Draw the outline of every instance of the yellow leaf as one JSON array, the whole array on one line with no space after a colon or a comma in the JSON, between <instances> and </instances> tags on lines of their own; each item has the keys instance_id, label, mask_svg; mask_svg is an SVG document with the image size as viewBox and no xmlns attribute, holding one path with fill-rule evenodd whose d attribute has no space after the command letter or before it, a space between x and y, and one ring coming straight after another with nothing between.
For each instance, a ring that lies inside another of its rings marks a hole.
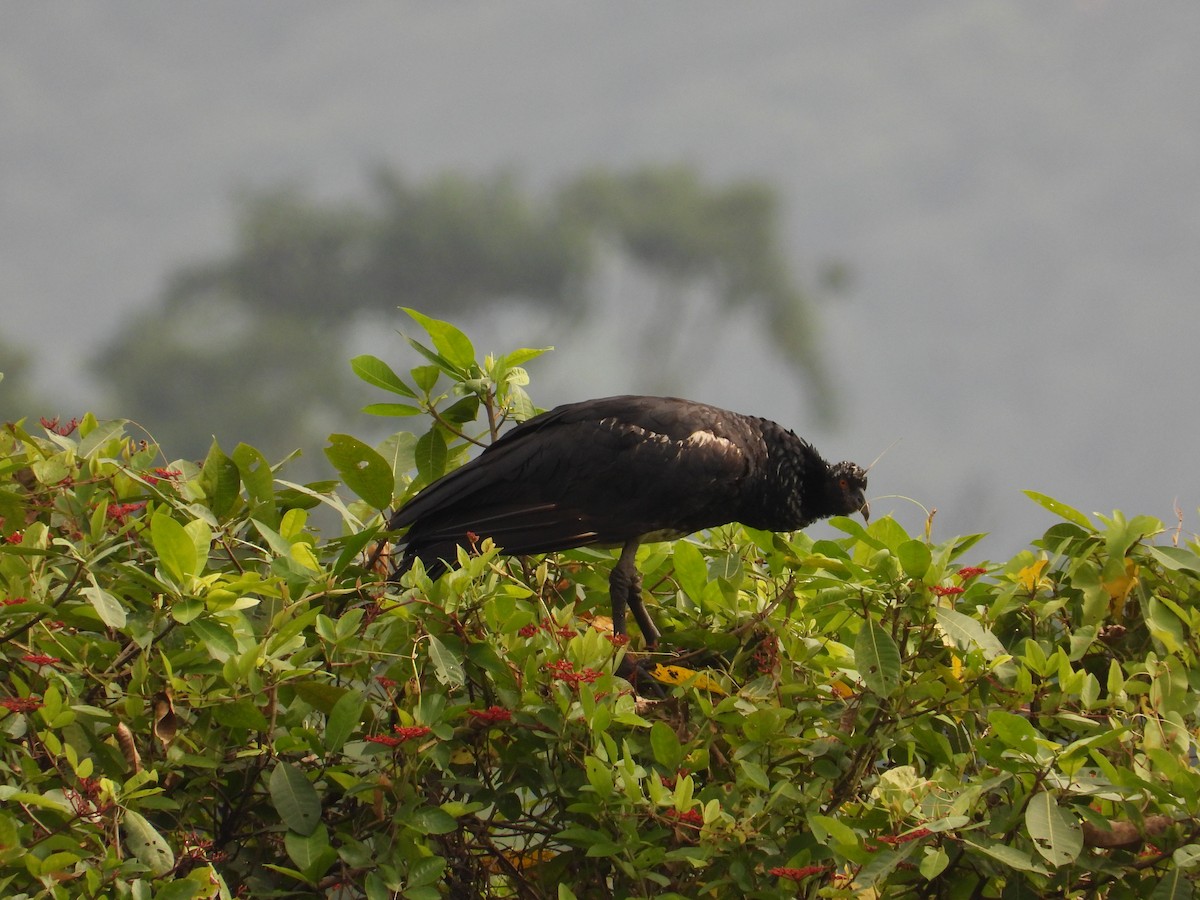
<instances>
[{"instance_id":1,"label":"yellow leaf","mask_svg":"<svg viewBox=\"0 0 1200 900\"><path fill-rule=\"evenodd\" d=\"M831 683L830 687L833 693L838 697L842 699L847 699L854 696L854 690L843 681L839 679Z\"/></svg>"},{"instance_id":2,"label":"yellow leaf","mask_svg":"<svg viewBox=\"0 0 1200 900\"><path fill-rule=\"evenodd\" d=\"M956 653L951 653L951 664L952 674L955 679L961 682L962 678L963 666L961 658Z\"/></svg>"},{"instance_id":3,"label":"yellow leaf","mask_svg":"<svg viewBox=\"0 0 1200 900\"><path fill-rule=\"evenodd\" d=\"M719 684L705 673L674 665L668 666L657 664L651 672L651 676L663 683L674 685L688 684L697 688L721 695L728 694Z\"/></svg>"},{"instance_id":4,"label":"yellow leaf","mask_svg":"<svg viewBox=\"0 0 1200 900\"><path fill-rule=\"evenodd\" d=\"M1044 557L1021 569L1018 574L1018 583L1027 591L1032 594L1040 588L1049 587L1049 583L1042 577L1042 573L1048 564L1048 560Z\"/></svg>"},{"instance_id":5,"label":"yellow leaf","mask_svg":"<svg viewBox=\"0 0 1200 900\"><path fill-rule=\"evenodd\" d=\"M1124 574L1109 582L1105 582L1103 586L1111 600L1110 608L1112 617L1118 619L1123 618L1124 606L1126 601L1133 588L1138 583L1138 567L1135 561L1127 558Z\"/></svg>"},{"instance_id":6,"label":"yellow leaf","mask_svg":"<svg viewBox=\"0 0 1200 900\"><path fill-rule=\"evenodd\" d=\"M595 615L590 617L590 625L592 629L603 634L613 634L614 632L612 620L610 616Z\"/></svg>"},{"instance_id":7,"label":"yellow leaf","mask_svg":"<svg viewBox=\"0 0 1200 900\"><path fill-rule=\"evenodd\" d=\"M293 560L311 571L318 572L322 570L319 562L311 547L307 543L301 542L293 543L290 548L290 554Z\"/></svg>"},{"instance_id":8,"label":"yellow leaf","mask_svg":"<svg viewBox=\"0 0 1200 900\"><path fill-rule=\"evenodd\" d=\"M523 851L505 851L501 854L510 866L520 871L547 861L559 854L553 851L545 849L534 849ZM489 871L495 873L502 873L508 870L499 861L490 857L485 864Z\"/></svg>"}]
</instances>

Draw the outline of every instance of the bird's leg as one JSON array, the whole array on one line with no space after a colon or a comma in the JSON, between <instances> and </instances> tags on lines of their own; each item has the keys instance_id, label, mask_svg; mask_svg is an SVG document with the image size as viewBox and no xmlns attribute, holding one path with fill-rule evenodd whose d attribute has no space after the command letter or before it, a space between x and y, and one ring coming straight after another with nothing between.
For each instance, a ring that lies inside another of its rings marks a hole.
<instances>
[{"instance_id":1,"label":"bird's leg","mask_svg":"<svg viewBox=\"0 0 1200 900\"><path fill-rule=\"evenodd\" d=\"M632 541L625 545L619 559L609 576L611 609L614 635L627 635L626 614L630 584L636 577L635 558L637 543Z\"/></svg>"},{"instance_id":2,"label":"bird's leg","mask_svg":"<svg viewBox=\"0 0 1200 900\"><path fill-rule=\"evenodd\" d=\"M631 587L629 598L629 605L642 633L646 643L647 649L653 649L657 646L660 634L644 603L641 592L642 579L639 573Z\"/></svg>"},{"instance_id":3,"label":"bird's leg","mask_svg":"<svg viewBox=\"0 0 1200 900\"><path fill-rule=\"evenodd\" d=\"M648 647L653 647L657 644L659 632L646 609L641 593L642 579L636 568L636 552L639 544L638 540L631 540L624 545L619 559L610 576L610 593L614 634L627 635L626 616L627 607L632 611Z\"/></svg>"}]
</instances>

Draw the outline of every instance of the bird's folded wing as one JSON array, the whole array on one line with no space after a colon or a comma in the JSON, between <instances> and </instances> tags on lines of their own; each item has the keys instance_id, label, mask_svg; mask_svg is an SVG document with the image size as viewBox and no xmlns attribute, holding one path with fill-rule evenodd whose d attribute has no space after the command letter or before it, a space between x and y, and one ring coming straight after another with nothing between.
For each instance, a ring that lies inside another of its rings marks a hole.
<instances>
[{"instance_id":1,"label":"bird's folded wing","mask_svg":"<svg viewBox=\"0 0 1200 900\"><path fill-rule=\"evenodd\" d=\"M738 491L753 464L740 419L731 423L693 414L689 421L674 420L652 405L610 415L605 401L586 408L565 407L513 429L474 460L425 489L390 519L391 528L410 528L402 540L409 558L453 559L454 548L489 536L509 554L547 552L590 544L618 544L645 534L685 533L736 519Z\"/></svg>"}]
</instances>

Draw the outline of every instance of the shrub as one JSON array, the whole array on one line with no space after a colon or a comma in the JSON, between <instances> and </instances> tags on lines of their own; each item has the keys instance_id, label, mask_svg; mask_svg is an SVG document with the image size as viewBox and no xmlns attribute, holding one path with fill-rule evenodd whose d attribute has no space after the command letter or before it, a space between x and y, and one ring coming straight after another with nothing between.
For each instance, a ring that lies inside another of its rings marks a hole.
<instances>
[{"instance_id":1,"label":"shrub","mask_svg":"<svg viewBox=\"0 0 1200 900\"><path fill-rule=\"evenodd\" d=\"M533 408L524 391L532 349L477 361L472 343L452 325L414 314L433 345L411 342L427 361L403 378L371 356L354 360L355 372L400 399L367 410L423 424L374 446L335 434L326 452L342 483L295 484L251 446L212 447L204 461L170 460L122 421L6 426L0 436L0 768L0 892L9 897L404 897L1191 896L1200 855L1200 778L1196 766L1200 557L1196 543L1146 517L1090 517L1039 493L1030 496L1062 520L1007 563L968 559L978 535L936 542L885 517L867 526L836 518L836 541L726 527L681 542L643 546L638 561L674 654L642 661L656 677L635 690L614 671L631 648L613 640L606 616L609 551L581 550L542 559L507 559L487 544L435 583L419 569L388 585L380 511L432 480Z\"/></svg>"}]
</instances>

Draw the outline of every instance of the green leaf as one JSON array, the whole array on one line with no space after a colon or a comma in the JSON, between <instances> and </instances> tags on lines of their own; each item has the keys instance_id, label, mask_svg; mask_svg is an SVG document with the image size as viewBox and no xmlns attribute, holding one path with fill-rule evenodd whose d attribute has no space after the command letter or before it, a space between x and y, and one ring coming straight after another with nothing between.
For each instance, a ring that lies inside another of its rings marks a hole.
<instances>
[{"instance_id":1,"label":"green leaf","mask_svg":"<svg viewBox=\"0 0 1200 900\"><path fill-rule=\"evenodd\" d=\"M140 813L126 808L123 819L125 847L156 876L163 876L175 866L174 852L156 829Z\"/></svg>"},{"instance_id":2,"label":"green leaf","mask_svg":"<svg viewBox=\"0 0 1200 900\"><path fill-rule=\"evenodd\" d=\"M650 738L651 746L655 761L670 773L674 773L680 766L683 756L682 746L675 730L661 720L654 722L651 727Z\"/></svg>"},{"instance_id":3,"label":"green leaf","mask_svg":"<svg viewBox=\"0 0 1200 900\"><path fill-rule=\"evenodd\" d=\"M461 398L450 406L440 411L441 418L455 425L461 425L475 421L478 416L480 400L477 394Z\"/></svg>"},{"instance_id":4,"label":"green leaf","mask_svg":"<svg viewBox=\"0 0 1200 900\"><path fill-rule=\"evenodd\" d=\"M190 578L198 574L198 555L192 538L182 525L165 512L159 511L152 516L150 530L152 543L161 562L170 576L177 584L184 586Z\"/></svg>"},{"instance_id":5,"label":"green leaf","mask_svg":"<svg viewBox=\"0 0 1200 900\"><path fill-rule=\"evenodd\" d=\"M202 894L206 897L211 896L212 885L200 883L194 876L201 874L200 870L194 870L185 878L178 878L172 881L156 886L153 896L154 900L192 900Z\"/></svg>"},{"instance_id":6,"label":"green leaf","mask_svg":"<svg viewBox=\"0 0 1200 900\"><path fill-rule=\"evenodd\" d=\"M40 484L48 486L59 483L73 473L73 464L74 460L68 453L64 452L55 455L47 459L37 460L31 463L30 468Z\"/></svg>"},{"instance_id":7,"label":"green leaf","mask_svg":"<svg viewBox=\"0 0 1200 900\"><path fill-rule=\"evenodd\" d=\"M1149 895L1149 900L1194 900L1195 894L1193 881L1183 869L1171 867L1162 877Z\"/></svg>"},{"instance_id":8,"label":"green leaf","mask_svg":"<svg viewBox=\"0 0 1200 900\"><path fill-rule=\"evenodd\" d=\"M674 546L672 556L676 577L685 595L695 602L699 602L709 579L704 558L697 546L689 541L678 541Z\"/></svg>"},{"instance_id":9,"label":"green leaf","mask_svg":"<svg viewBox=\"0 0 1200 900\"><path fill-rule=\"evenodd\" d=\"M1031 755L1036 752L1037 741L1040 736L1030 721L1023 716L1001 710L993 710L988 715L988 720L994 733L998 736L1003 743L1009 747Z\"/></svg>"},{"instance_id":10,"label":"green leaf","mask_svg":"<svg viewBox=\"0 0 1200 900\"><path fill-rule=\"evenodd\" d=\"M330 711L327 718L324 742L326 749L332 752L338 752L360 724L364 702L360 695L348 692L338 700Z\"/></svg>"},{"instance_id":11,"label":"green leaf","mask_svg":"<svg viewBox=\"0 0 1200 900\"><path fill-rule=\"evenodd\" d=\"M743 732L749 740L766 743L776 737L781 731L785 723L795 714L792 710L774 707L764 707L753 711L743 717L742 724Z\"/></svg>"},{"instance_id":12,"label":"green leaf","mask_svg":"<svg viewBox=\"0 0 1200 900\"><path fill-rule=\"evenodd\" d=\"M617 856L625 852L626 847L622 844L609 840L592 844L588 848L585 855L590 858L603 858Z\"/></svg>"},{"instance_id":13,"label":"green leaf","mask_svg":"<svg viewBox=\"0 0 1200 900\"><path fill-rule=\"evenodd\" d=\"M319 795L304 773L281 759L274 768L269 779L269 790L273 805L284 823L289 829L303 835L311 835L321 822L321 807Z\"/></svg>"},{"instance_id":14,"label":"green leaf","mask_svg":"<svg viewBox=\"0 0 1200 900\"><path fill-rule=\"evenodd\" d=\"M267 545L275 556L284 557L290 557L292 544L283 534L257 519L250 520L255 528L266 541Z\"/></svg>"},{"instance_id":15,"label":"green leaf","mask_svg":"<svg viewBox=\"0 0 1200 900\"><path fill-rule=\"evenodd\" d=\"M211 526L204 519L193 519L184 526L185 531L191 539L195 550L197 561L194 572L198 575L203 573L209 560L209 554L213 540L213 534Z\"/></svg>"},{"instance_id":16,"label":"green leaf","mask_svg":"<svg viewBox=\"0 0 1200 900\"><path fill-rule=\"evenodd\" d=\"M398 432L383 440L377 448L397 476L402 479L404 474L415 468L415 451L417 440L417 436L409 432Z\"/></svg>"},{"instance_id":17,"label":"green leaf","mask_svg":"<svg viewBox=\"0 0 1200 900\"><path fill-rule=\"evenodd\" d=\"M441 429L435 427L418 439L415 450L415 460L419 476L427 483L431 483L441 477L445 472L447 459L447 444L446 439Z\"/></svg>"},{"instance_id":18,"label":"green leaf","mask_svg":"<svg viewBox=\"0 0 1200 900\"><path fill-rule=\"evenodd\" d=\"M606 800L612 795L614 788L614 780L611 764L592 755L588 755L585 759L585 774L590 785L597 796L602 800Z\"/></svg>"},{"instance_id":19,"label":"green leaf","mask_svg":"<svg viewBox=\"0 0 1200 900\"><path fill-rule=\"evenodd\" d=\"M1075 861L1083 847L1082 827L1059 807L1054 797L1047 791L1041 791L1031 799L1026 809L1025 820L1027 831L1039 853L1050 863L1055 866L1067 865Z\"/></svg>"},{"instance_id":20,"label":"green leaf","mask_svg":"<svg viewBox=\"0 0 1200 900\"><path fill-rule=\"evenodd\" d=\"M291 683L297 694L302 700L327 716L332 714L332 710L343 697L350 693L347 689L324 681L316 681L300 680Z\"/></svg>"},{"instance_id":21,"label":"green leaf","mask_svg":"<svg viewBox=\"0 0 1200 900\"><path fill-rule=\"evenodd\" d=\"M846 847L856 847L859 843L858 834L849 826L835 818L817 814L809 814L806 819L813 836L819 843L837 850L839 845Z\"/></svg>"},{"instance_id":22,"label":"green leaf","mask_svg":"<svg viewBox=\"0 0 1200 900\"><path fill-rule=\"evenodd\" d=\"M350 535L342 540L342 549L332 569L333 575L341 575L344 571L370 543L374 540L380 529L373 527L360 532Z\"/></svg>"},{"instance_id":23,"label":"green leaf","mask_svg":"<svg viewBox=\"0 0 1200 900\"><path fill-rule=\"evenodd\" d=\"M462 687L465 683L465 674L460 661L437 637L431 635L428 639L430 660L434 663L436 677L442 684L453 687Z\"/></svg>"},{"instance_id":24,"label":"green leaf","mask_svg":"<svg viewBox=\"0 0 1200 900\"><path fill-rule=\"evenodd\" d=\"M928 571L932 560L931 552L927 544L922 541L913 539L903 542L897 549L897 556L906 575L919 581L923 579Z\"/></svg>"},{"instance_id":25,"label":"green leaf","mask_svg":"<svg viewBox=\"0 0 1200 900\"><path fill-rule=\"evenodd\" d=\"M1172 859L1177 866L1183 869L1188 869L1200 866L1200 845L1193 844L1186 844L1175 849L1172 855Z\"/></svg>"},{"instance_id":26,"label":"green leaf","mask_svg":"<svg viewBox=\"0 0 1200 900\"><path fill-rule=\"evenodd\" d=\"M876 550L888 549L885 543L872 535L858 522L850 517L840 516L834 516L829 519L829 525L850 535L859 541Z\"/></svg>"},{"instance_id":27,"label":"green leaf","mask_svg":"<svg viewBox=\"0 0 1200 900\"><path fill-rule=\"evenodd\" d=\"M1031 490L1024 490L1024 494L1050 512L1059 517L1080 526L1088 531L1094 531L1095 527L1085 514L1072 507L1047 495Z\"/></svg>"},{"instance_id":28,"label":"green leaf","mask_svg":"<svg viewBox=\"0 0 1200 900\"><path fill-rule=\"evenodd\" d=\"M202 640L212 657L222 662L238 653L237 642L227 626L211 617L196 619L187 626Z\"/></svg>"},{"instance_id":29,"label":"green leaf","mask_svg":"<svg viewBox=\"0 0 1200 900\"><path fill-rule=\"evenodd\" d=\"M63 871L75 865L81 858L79 854L69 851L57 851L49 854L35 863L39 875L44 876ZM30 862L38 859L34 856Z\"/></svg>"},{"instance_id":30,"label":"green leaf","mask_svg":"<svg viewBox=\"0 0 1200 900\"><path fill-rule=\"evenodd\" d=\"M213 709L213 718L220 724L226 727L243 729L257 732L266 730L270 726L267 719L250 698L244 698L229 702L219 703Z\"/></svg>"},{"instance_id":31,"label":"green leaf","mask_svg":"<svg viewBox=\"0 0 1200 900\"><path fill-rule=\"evenodd\" d=\"M1184 623L1177 617L1168 605L1151 596L1149 601L1146 619L1148 628L1152 637L1161 642L1167 651L1173 653L1179 653L1185 645Z\"/></svg>"},{"instance_id":32,"label":"green leaf","mask_svg":"<svg viewBox=\"0 0 1200 900\"><path fill-rule=\"evenodd\" d=\"M337 852L330 845L327 829L323 824L319 824L311 833L304 835L292 830L288 831L285 836L285 849L290 859L302 872L308 882L314 882L324 874L337 858Z\"/></svg>"},{"instance_id":33,"label":"green leaf","mask_svg":"<svg viewBox=\"0 0 1200 900\"><path fill-rule=\"evenodd\" d=\"M245 443L239 443L234 449L232 457L238 469L242 483L245 487L250 498L257 503L274 503L273 473L267 460L259 450Z\"/></svg>"},{"instance_id":34,"label":"green leaf","mask_svg":"<svg viewBox=\"0 0 1200 900\"><path fill-rule=\"evenodd\" d=\"M224 454L216 440L211 445L200 472L199 483L208 501L208 507L219 520L230 514L239 502L241 478L238 467L234 460Z\"/></svg>"},{"instance_id":35,"label":"green leaf","mask_svg":"<svg viewBox=\"0 0 1200 900\"><path fill-rule=\"evenodd\" d=\"M900 546L911 539L905 530L896 519L890 516L883 516L871 522L867 529L871 536L882 543L895 555Z\"/></svg>"},{"instance_id":36,"label":"green leaf","mask_svg":"<svg viewBox=\"0 0 1200 900\"><path fill-rule=\"evenodd\" d=\"M942 847L926 847L923 858L919 866L919 872L930 882L944 871L949 863L949 856Z\"/></svg>"},{"instance_id":37,"label":"green leaf","mask_svg":"<svg viewBox=\"0 0 1200 900\"><path fill-rule=\"evenodd\" d=\"M762 767L748 760L744 759L740 761L740 766L743 776L747 782L765 792L770 792L772 788L772 784L770 778Z\"/></svg>"},{"instance_id":38,"label":"green leaf","mask_svg":"<svg viewBox=\"0 0 1200 900\"><path fill-rule=\"evenodd\" d=\"M394 476L391 468L383 457L369 445L349 435L332 433L329 438L330 445L323 451L338 472L346 486L376 510L385 508L391 503L394 484Z\"/></svg>"},{"instance_id":39,"label":"green leaf","mask_svg":"<svg viewBox=\"0 0 1200 900\"><path fill-rule=\"evenodd\" d=\"M374 356L369 354L355 357L351 360L351 367L355 374L366 382L387 391L411 398L416 399L417 395L391 368L388 364Z\"/></svg>"},{"instance_id":40,"label":"green leaf","mask_svg":"<svg viewBox=\"0 0 1200 900\"><path fill-rule=\"evenodd\" d=\"M444 369L442 365L427 365L415 367L410 371L418 391L427 396L430 395L437 383Z\"/></svg>"},{"instance_id":41,"label":"green leaf","mask_svg":"<svg viewBox=\"0 0 1200 900\"><path fill-rule=\"evenodd\" d=\"M505 366L510 368L520 366L529 361L545 353L553 350L553 346L541 348L521 348L511 352L504 357Z\"/></svg>"},{"instance_id":42,"label":"green leaf","mask_svg":"<svg viewBox=\"0 0 1200 900\"><path fill-rule=\"evenodd\" d=\"M1119 510L1114 512L1111 519L1100 516L1106 522L1105 536L1106 548L1109 558L1105 566L1105 580L1109 582L1125 572L1125 557L1132 546L1146 536L1160 532L1163 528L1162 522L1147 516L1136 516L1132 519L1127 519Z\"/></svg>"},{"instance_id":43,"label":"green leaf","mask_svg":"<svg viewBox=\"0 0 1200 900\"><path fill-rule=\"evenodd\" d=\"M432 318L410 308L402 308L428 332L438 352L453 366L464 372L473 365L475 358L475 351L471 342L464 333L450 323Z\"/></svg>"},{"instance_id":44,"label":"green leaf","mask_svg":"<svg viewBox=\"0 0 1200 900\"><path fill-rule=\"evenodd\" d=\"M899 687L901 674L901 659L898 647L890 635L872 621L864 625L857 635L854 654L856 666L865 683L870 690L882 697L890 696Z\"/></svg>"},{"instance_id":45,"label":"green leaf","mask_svg":"<svg viewBox=\"0 0 1200 900\"><path fill-rule=\"evenodd\" d=\"M446 359L435 351L409 336L404 335L406 342L432 363L438 370L447 374L456 379L465 379L468 373L459 371ZM419 386L419 369L414 367L411 371Z\"/></svg>"},{"instance_id":46,"label":"green leaf","mask_svg":"<svg viewBox=\"0 0 1200 900\"><path fill-rule=\"evenodd\" d=\"M75 452L81 458L88 459L103 449L110 440L120 437L129 421L128 419L114 419L96 423L96 426L85 434L81 424L80 432L82 437Z\"/></svg>"},{"instance_id":47,"label":"green leaf","mask_svg":"<svg viewBox=\"0 0 1200 900\"><path fill-rule=\"evenodd\" d=\"M422 834L445 834L455 831L458 826L456 819L440 807L423 807L416 810L405 824Z\"/></svg>"},{"instance_id":48,"label":"green leaf","mask_svg":"<svg viewBox=\"0 0 1200 900\"><path fill-rule=\"evenodd\" d=\"M127 618L125 609L118 598L98 585L95 580L95 576L88 574L92 584L81 588L81 592L89 601L103 623L111 628L120 629L125 627Z\"/></svg>"},{"instance_id":49,"label":"green leaf","mask_svg":"<svg viewBox=\"0 0 1200 900\"><path fill-rule=\"evenodd\" d=\"M407 888L431 885L436 884L442 877L446 867L446 861L442 856L421 857L410 865L408 873Z\"/></svg>"},{"instance_id":50,"label":"green leaf","mask_svg":"<svg viewBox=\"0 0 1200 900\"><path fill-rule=\"evenodd\" d=\"M506 373L506 380L509 386L524 386L529 384L531 380L526 369L519 367L514 367Z\"/></svg>"},{"instance_id":51,"label":"green leaf","mask_svg":"<svg viewBox=\"0 0 1200 900\"><path fill-rule=\"evenodd\" d=\"M1009 653L997 637L988 629L976 620L957 611L938 607L934 611L936 622L946 636L950 638L960 650L968 651L977 648L983 651L985 658L992 659Z\"/></svg>"},{"instance_id":52,"label":"green leaf","mask_svg":"<svg viewBox=\"0 0 1200 900\"><path fill-rule=\"evenodd\" d=\"M997 843L977 843L970 840L964 840L963 845L978 850L1004 864L1020 871L1046 872L1040 864L1035 863L1028 853L1009 845Z\"/></svg>"},{"instance_id":53,"label":"green leaf","mask_svg":"<svg viewBox=\"0 0 1200 900\"><path fill-rule=\"evenodd\" d=\"M375 403L362 407L362 412L370 415L383 416L404 417L421 415L425 410L417 406L394 403Z\"/></svg>"},{"instance_id":54,"label":"green leaf","mask_svg":"<svg viewBox=\"0 0 1200 900\"><path fill-rule=\"evenodd\" d=\"M505 402L509 416L516 422L524 422L538 414L538 409L533 403L527 392L518 386L510 384Z\"/></svg>"},{"instance_id":55,"label":"green leaf","mask_svg":"<svg viewBox=\"0 0 1200 900\"><path fill-rule=\"evenodd\" d=\"M1184 548L1167 546L1163 547L1152 546L1147 549L1151 555L1166 568L1177 571L1181 570L1200 575L1200 556L1193 552Z\"/></svg>"}]
</instances>

